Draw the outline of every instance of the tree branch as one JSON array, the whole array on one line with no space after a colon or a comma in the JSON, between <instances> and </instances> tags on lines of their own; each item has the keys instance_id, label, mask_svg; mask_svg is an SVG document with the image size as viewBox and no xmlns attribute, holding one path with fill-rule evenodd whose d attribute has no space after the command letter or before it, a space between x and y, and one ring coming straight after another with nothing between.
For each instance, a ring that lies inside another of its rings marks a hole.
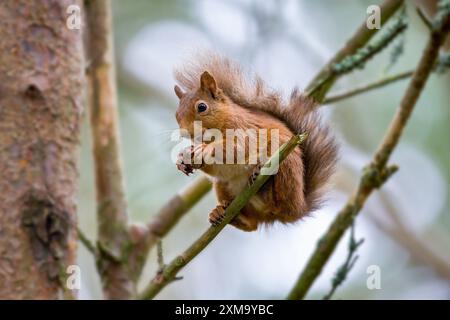
<instances>
[{"instance_id":1,"label":"tree branch","mask_svg":"<svg viewBox=\"0 0 450 320\"><path fill-rule=\"evenodd\" d=\"M97 0L95 1L86 1L87 22L89 33L87 41L90 64L88 70L90 94L90 112L96 183L99 257L98 266L103 285L103 290L106 298L128 298L132 292L132 283L126 275L126 267L122 262L124 253L129 243L129 238L127 228L127 206L123 188L118 129L118 108L115 78L110 0Z\"/></svg>"},{"instance_id":2,"label":"tree branch","mask_svg":"<svg viewBox=\"0 0 450 320\"><path fill-rule=\"evenodd\" d=\"M394 75L385 77L381 79L344 92L333 94L328 97L326 97L322 103L327 104L333 103L355 96L372 90L377 89L390 84L409 78L414 74L414 70L410 70ZM435 62L434 70L437 74L446 72L450 65L450 55L443 55Z\"/></svg>"},{"instance_id":3,"label":"tree branch","mask_svg":"<svg viewBox=\"0 0 450 320\"><path fill-rule=\"evenodd\" d=\"M403 9L402 12L380 37L362 48L358 49L355 54L347 56L341 61L332 65L331 70L332 74L338 75L342 75L363 67L367 61L368 61L388 46L395 38L406 30L408 24Z\"/></svg>"},{"instance_id":4,"label":"tree branch","mask_svg":"<svg viewBox=\"0 0 450 320\"><path fill-rule=\"evenodd\" d=\"M336 54L314 78L304 91L314 93L313 98L320 102L335 82L340 75L333 73L332 68L333 65L342 61L346 57L355 54L358 50L368 43L371 38L375 35L378 30L376 29L368 29L365 21L364 21L353 36L348 41L343 48L339 50ZM381 25L384 25L390 18L403 4L403 0L386 0L380 5L381 15Z\"/></svg>"},{"instance_id":5,"label":"tree branch","mask_svg":"<svg viewBox=\"0 0 450 320\"><path fill-rule=\"evenodd\" d=\"M359 257L358 255L355 255L358 248L363 244L364 240L363 238L357 241L354 234L354 221L351 225L347 256L345 262L338 269L332 280L332 286L330 290L323 298L323 300L329 300L333 295L337 289L346 279L348 274L351 270Z\"/></svg>"},{"instance_id":6,"label":"tree branch","mask_svg":"<svg viewBox=\"0 0 450 320\"><path fill-rule=\"evenodd\" d=\"M210 227L186 250L167 265L162 272L158 273L139 297L141 299L151 299L155 296L168 284L173 281L179 271L201 252L242 209L253 195L255 195L258 191L271 176L271 174L259 175L253 184L245 188L231 203L226 209L223 221L219 225ZM282 145L278 151L274 153L264 166L270 173L275 174L279 164L301 143L307 138L307 133L293 136L288 142Z\"/></svg>"},{"instance_id":7,"label":"tree branch","mask_svg":"<svg viewBox=\"0 0 450 320\"><path fill-rule=\"evenodd\" d=\"M328 97L324 98L323 104L329 104L337 102L369 91L383 87L392 83L406 79L411 77L414 71L410 70L411 71L406 71L395 75L386 77L381 79L344 92L333 94Z\"/></svg>"},{"instance_id":8,"label":"tree branch","mask_svg":"<svg viewBox=\"0 0 450 320\"><path fill-rule=\"evenodd\" d=\"M380 187L395 170L393 170L385 167L400 138L406 124L433 68L434 64L439 53L439 48L443 43L450 27L450 12L445 17L439 16L439 20L435 20L434 28L431 34L421 58L398 109L383 140L375 154L371 164L367 167L356 191L335 219L324 236L322 238L288 297L288 299L302 299L306 294L311 286L322 270L345 231L351 224L354 218L359 212L374 189Z\"/></svg>"},{"instance_id":9,"label":"tree branch","mask_svg":"<svg viewBox=\"0 0 450 320\"><path fill-rule=\"evenodd\" d=\"M96 259L98 254L96 246L92 243L92 242L84 233L80 228L77 228L78 237L80 241L84 246L94 257Z\"/></svg>"},{"instance_id":10,"label":"tree branch","mask_svg":"<svg viewBox=\"0 0 450 320\"><path fill-rule=\"evenodd\" d=\"M422 10L418 7L417 6L416 11L418 14L418 15L426 27L430 30L432 30L432 26L431 22L426 16Z\"/></svg>"},{"instance_id":11,"label":"tree branch","mask_svg":"<svg viewBox=\"0 0 450 320\"><path fill-rule=\"evenodd\" d=\"M166 236L168 232L172 229L185 213L189 211L205 195L210 191L212 186L209 180L204 175L200 175L193 180L190 184L175 195L164 205L152 220L146 227L141 239L137 241L137 245L131 253L130 260L132 260L130 266L132 269L131 273L135 275L139 275L141 274L148 252L156 245L158 240Z\"/></svg>"}]
</instances>

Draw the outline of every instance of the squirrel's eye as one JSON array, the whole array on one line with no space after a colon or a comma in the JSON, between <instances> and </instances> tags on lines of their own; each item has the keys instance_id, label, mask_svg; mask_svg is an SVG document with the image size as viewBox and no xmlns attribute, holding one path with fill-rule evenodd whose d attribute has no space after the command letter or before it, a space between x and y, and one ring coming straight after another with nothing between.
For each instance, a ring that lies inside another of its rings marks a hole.
<instances>
[{"instance_id":1,"label":"squirrel's eye","mask_svg":"<svg viewBox=\"0 0 450 320\"><path fill-rule=\"evenodd\" d=\"M199 113L203 112L207 110L207 105L204 103L199 103L197 106L197 110Z\"/></svg>"}]
</instances>

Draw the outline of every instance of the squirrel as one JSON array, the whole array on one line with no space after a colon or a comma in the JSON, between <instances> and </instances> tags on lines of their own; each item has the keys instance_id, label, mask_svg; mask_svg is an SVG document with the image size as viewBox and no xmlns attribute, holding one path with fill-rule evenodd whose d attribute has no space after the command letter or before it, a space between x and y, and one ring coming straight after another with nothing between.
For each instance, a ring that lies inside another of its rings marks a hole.
<instances>
[{"instance_id":1,"label":"squirrel","mask_svg":"<svg viewBox=\"0 0 450 320\"><path fill-rule=\"evenodd\" d=\"M256 164L249 164L250 153L247 147L234 141L234 153L237 145L244 149L245 163L237 164L208 163L204 161L186 161L186 154L193 159L200 153L201 160L208 156L213 156L220 144L224 151L228 142L225 131L229 129L256 130L266 129L270 133L277 129L279 145L288 141L294 134L307 133L307 138L303 143L295 148L279 166L278 170L249 201L230 224L244 231L254 231L262 224L270 224L274 222L291 223L299 220L320 207L327 182L333 173L337 161L338 147L329 127L323 123L313 100L301 94L297 88L293 90L288 102L284 102L279 92L269 88L259 76L246 73L237 63L218 54L208 52L178 69L174 73L178 84L174 88L179 104L176 114L176 119L181 129L185 129L193 140L194 122L201 121L202 130L211 129L219 130L223 135L222 140L192 145L180 153L177 162L178 169L188 175L198 168L211 179L219 204L209 213L209 220L212 225L217 225L222 221L226 208L237 195L250 183L254 181L264 162L259 160ZM258 150L259 155L264 161L272 154ZM268 138L267 144L269 148L273 142L270 134L263 136Z\"/></svg>"}]
</instances>

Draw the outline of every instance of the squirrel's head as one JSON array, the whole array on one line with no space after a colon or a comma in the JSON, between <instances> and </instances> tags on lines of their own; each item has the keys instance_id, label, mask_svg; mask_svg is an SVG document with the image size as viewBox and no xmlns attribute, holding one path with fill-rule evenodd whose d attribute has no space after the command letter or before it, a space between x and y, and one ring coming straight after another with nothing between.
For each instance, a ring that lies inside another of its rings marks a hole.
<instances>
[{"instance_id":1,"label":"squirrel's head","mask_svg":"<svg viewBox=\"0 0 450 320\"><path fill-rule=\"evenodd\" d=\"M179 99L179 106L176 112L176 119L181 129L186 129L192 137L194 133L194 121L201 121L203 130L210 129L224 129L230 115L228 99L223 92L217 85L216 80L209 72L205 71L201 74L199 88L189 92L184 92L177 84L174 88L176 94Z\"/></svg>"}]
</instances>

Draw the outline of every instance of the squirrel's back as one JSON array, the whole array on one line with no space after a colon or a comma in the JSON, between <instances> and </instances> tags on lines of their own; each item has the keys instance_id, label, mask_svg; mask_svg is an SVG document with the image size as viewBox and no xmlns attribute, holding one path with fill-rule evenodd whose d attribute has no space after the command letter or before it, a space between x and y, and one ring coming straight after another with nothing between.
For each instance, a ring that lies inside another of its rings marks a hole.
<instances>
[{"instance_id":1,"label":"squirrel's back","mask_svg":"<svg viewBox=\"0 0 450 320\"><path fill-rule=\"evenodd\" d=\"M246 108L260 110L265 112L277 118L287 125L293 133L308 133L308 139L300 146L302 150L302 159L304 170L304 194L309 212L319 208L325 186L334 171L337 160L338 149L334 138L328 126L322 122L315 103L310 99L303 95L295 88L291 95L289 101L285 102L279 92L268 87L258 75L249 76L243 70L240 65L220 55L209 52L197 56L182 67L175 71L175 76L182 88L188 91L198 90L200 75L207 70L215 79L222 92L236 104Z\"/></svg>"}]
</instances>

